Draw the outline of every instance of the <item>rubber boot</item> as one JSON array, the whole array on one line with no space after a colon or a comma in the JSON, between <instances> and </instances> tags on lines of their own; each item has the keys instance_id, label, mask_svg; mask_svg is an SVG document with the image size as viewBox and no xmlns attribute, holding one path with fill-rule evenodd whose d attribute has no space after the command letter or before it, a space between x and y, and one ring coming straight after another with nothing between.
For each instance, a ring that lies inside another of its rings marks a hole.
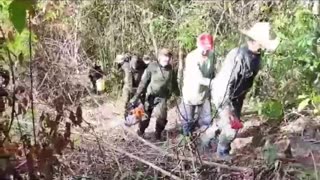
<instances>
[{"instance_id":1,"label":"rubber boot","mask_svg":"<svg viewBox=\"0 0 320 180\"><path fill-rule=\"evenodd\" d=\"M161 137L163 130L164 130L166 125L168 121L165 119L160 119L156 122L155 135L155 139L157 140L161 140L161 139L162 135Z\"/></svg>"},{"instance_id":2,"label":"rubber boot","mask_svg":"<svg viewBox=\"0 0 320 180\"><path fill-rule=\"evenodd\" d=\"M154 135L155 139L155 140L160 141L162 137L161 134L161 132L156 131Z\"/></svg>"},{"instance_id":3,"label":"rubber boot","mask_svg":"<svg viewBox=\"0 0 320 180\"><path fill-rule=\"evenodd\" d=\"M230 162L231 161L230 150L230 146L228 145L223 145L219 143L218 142L217 149L217 154L219 159L221 160Z\"/></svg>"},{"instance_id":4,"label":"rubber boot","mask_svg":"<svg viewBox=\"0 0 320 180\"><path fill-rule=\"evenodd\" d=\"M137 132L138 136L143 137L144 133L144 129L143 131L140 129L138 129Z\"/></svg>"}]
</instances>

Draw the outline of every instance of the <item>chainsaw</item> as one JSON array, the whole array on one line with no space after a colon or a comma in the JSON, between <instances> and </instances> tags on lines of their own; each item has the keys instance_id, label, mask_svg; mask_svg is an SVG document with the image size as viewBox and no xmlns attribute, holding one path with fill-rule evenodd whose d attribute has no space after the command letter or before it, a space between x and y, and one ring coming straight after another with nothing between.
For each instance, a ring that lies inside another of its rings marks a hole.
<instances>
[{"instance_id":1,"label":"chainsaw","mask_svg":"<svg viewBox=\"0 0 320 180\"><path fill-rule=\"evenodd\" d=\"M140 122L145 115L144 105L141 102L139 103L129 105L127 110L125 114L125 125L129 127L130 127Z\"/></svg>"}]
</instances>

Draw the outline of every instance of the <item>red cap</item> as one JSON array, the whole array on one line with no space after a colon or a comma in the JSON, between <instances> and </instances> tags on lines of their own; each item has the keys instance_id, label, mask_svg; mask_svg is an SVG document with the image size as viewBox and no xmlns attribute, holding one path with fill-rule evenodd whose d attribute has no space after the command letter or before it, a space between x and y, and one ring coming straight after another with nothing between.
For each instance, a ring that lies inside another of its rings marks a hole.
<instances>
[{"instance_id":1,"label":"red cap","mask_svg":"<svg viewBox=\"0 0 320 180\"><path fill-rule=\"evenodd\" d=\"M207 33L202 33L204 34L199 35L197 39L197 46L202 48L206 50L213 50L214 46L214 40L213 36Z\"/></svg>"}]
</instances>

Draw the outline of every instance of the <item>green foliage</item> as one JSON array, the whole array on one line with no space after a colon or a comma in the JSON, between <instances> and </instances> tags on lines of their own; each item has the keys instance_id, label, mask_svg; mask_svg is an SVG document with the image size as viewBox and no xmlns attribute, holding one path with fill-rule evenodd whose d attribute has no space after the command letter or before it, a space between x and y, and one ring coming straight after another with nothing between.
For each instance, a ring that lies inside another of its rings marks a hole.
<instances>
[{"instance_id":1,"label":"green foliage","mask_svg":"<svg viewBox=\"0 0 320 180\"><path fill-rule=\"evenodd\" d=\"M31 10L34 3L34 1L30 0L23 1L21 0L15 0L13 1L9 0L5 0L0 2L0 19L1 25L4 30L5 35L7 35L6 40L5 46L16 56L21 58L12 59L15 61L20 61L20 63L25 63L24 59L28 59L29 53L29 30L25 28L26 26L26 11ZM0 56L7 57L4 48L0 48ZM36 42L36 36L32 33L31 40L32 42ZM9 63L3 57L1 64L5 65ZM13 26L16 29L17 33L13 30Z\"/></svg>"},{"instance_id":2,"label":"green foliage","mask_svg":"<svg viewBox=\"0 0 320 180\"><path fill-rule=\"evenodd\" d=\"M299 111L303 110L307 105L308 107L310 100L311 102L311 99L307 97L307 98L304 99L299 103L298 107L298 111Z\"/></svg>"},{"instance_id":3,"label":"green foliage","mask_svg":"<svg viewBox=\"0 0 320 180\"><path fill-rule=\"evenodd\" d=\"M277 30L277 33L283 40L280 45L278 50L278 54L282 54L276 59L283 60L289 60L294 62L294 65L302 68L303 72L307 73L305 78L309 78L311 81L314 77L314 73L320 71L320 63L318 60L318 55L313 51L314 47L317 38L317 31L320 31L317 27L318 19L314 16L310 10L303 8L299 7L294 10L294 14L295 15L291 16L287 13L282 15L274 21L274 25Z\"/></svg>"},{"instance_id":4,"label":"green foliage","mask_svg":"<svg viewBox=\"0 0 320 180\"><path fill-rule=\"evenodd\" d=\"M160 16L151 20L150 25L149 23L150 28L150 32L154 35L154 37L158 44L158 48L165 46L168 46L167 42L169 38L172 38L172 31L175 31L174 26L170 21L162 16Z\"/></svg>"},{"instance_id":5,"label":"green foliage","mask_svg":"<svg viewBox=\"0 0 320 180\"><path fill-rule=\"evenodd\" d=\"M291 60L296 62L303 67L303 70L312 72L319 71L320 66L320 62L316 61L318 57L313 50L313 48L315 41L318 37L316 31L318 31L317 24L317 17L314 16L310 10L303 8L299 7L294 10L293 16L291 16L286 12L274 21L274 25L277 30L278 34L283 40L278 50L280 55L281 53L284 60L287 58Z\"/></svg>"},{"instance_id":6,"label":"green foliage","mask_svg":"<svg viewBox=\"0 0 320 180\"><path fill-rule=\"evenodd\" d=\"M283 116L283 107L281 102L274 100L270 100L263 103L262 104L260 108L259 114L270 119L273 119L277 120L282 118Z\"/></svg>"},{"instance_id":7,"label":"green foliage","mask_svg":"<svg viewBox=\"0 0 320 180\"><path fill-rule=\"evenodd\" d=\"M277 99L283 104L283 108L286 108L295 106L300 110L304 109L312 102L312 98L318 96L317 92L313 84L313 82L317 77L320 67L319 55L316 50L317 44L316 44L319 38L319 17L313 15L309 9L293 4L284 10L283 9L276 12L271 16L273 24L272 25L276 35L281 38L281 42L275 53L265 55L263 58L264 65L268 72L262 74L262 76L259 80L257 88L259 89L260 94L258 94L262 101L263 102L270 98ZM264 111L269 112L270 110L270 106L266 105L259 108L267 108L266 110L260 109L260 113ZM302 94L306 95L306 98L297 98ZM267 96L261 96L262 93L267 93ZM316 109L315 106L310 106ZM268 102L262 104L269 104ZM279 112L275 114L281 114Z\"/></svg>"},{"instance_id":8,"label":"green foliage","mask_svg":"<svg viewBox=\"0 0 320 180\"><path fill-rule=\"evenodd\" d=\"M317 114L319 113L320 109L320 95L315 94L317 93L313 93L309 95L301 95L298 97L298 101L300 101L299 105L298 106L298 111L301 111L308 107L310 104L313 109L314 109L314 113Z\"/></svg>"},{"instance_id":9,"label":"green foliage","mask_svg":"<svg viewBox=\"0 0 320 180\"><path fill-rule=\"evenodd\" d=\"M186 17L179 23L177 40L179 41L181 45L185 50L190 51L195 48L196 44L196 39L199 34L204 32L207 31L207 20L208 16L206 16L206 9L190 8L189 10L186 6L186 8L183 12L182 16Z\"/></svg>"},{"instance_id":10,"label":"green foliage","mask_svg":"<svg viewBox=\"0 0 320 180\"><path fill-rule=\"evenodd\" d=\"M9 12L8 9L11 1L9 0L4 0L0 1L0 19L1 25L3 29L7 29L9 25L7 24L10 24L9 16Z\"/></svg>"},{"instance_id":11,"label":"green foliage","mask_svg":"<svg viewBox=\"0 0 320 180\"><path fill-rule=\"evenodd\" d=\"M17 55L21 53L26 56L27 55L29 55L29 30L25 29L19 34L17 34L14 37L13 41L8 42L8 44L7 45L11 52L12 52ZM36 42L36 37L33 33L31 41Z\"/></svg>"},{"instance_id":12,"label":"green foliage","mask_svg":"<svg viewBox=\"0 0 320 180\"><path fill-rule=\"evenodd\" d=\"M34 3L34 1L32 0L14 0L10 3L9 7L9 11L10 19L16 29L20 34L26 26L26 12L27 10L31 10L32 6Z\"/></svg>"}]
</instances>

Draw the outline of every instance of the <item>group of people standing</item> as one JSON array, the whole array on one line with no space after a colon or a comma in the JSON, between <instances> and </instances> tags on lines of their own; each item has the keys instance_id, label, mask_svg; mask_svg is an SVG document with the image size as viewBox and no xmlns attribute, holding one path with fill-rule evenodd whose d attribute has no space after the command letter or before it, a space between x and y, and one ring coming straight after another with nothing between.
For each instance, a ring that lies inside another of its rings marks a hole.
<instances>
[{"instance_id":1,"label":"group of people standing","mask_svg":"<svg viewBox=\"0 0 320 180\"><path fill-rule=\"evenodd\" d=\"M239 129L243 126L240 119L243 102L247 93L253 85L253 82L260 68L261 56L265 50L271 52L275 50L279 43L278 39L272 40L270 36L270 24L266 22L258 22L248 30L239 31L246 37L246 44L232 49L226 56L219 71L216 67L215 46L214 36L207 33L200 34L197 38L197 48L188 53L183 63L179 63L178 80L181 84L180 88L181 92L181 102L178 108L179 114L182 124L182 132L184 136L191 137L196 127L204 130L201 140L203 145L207 146L211 143L213 139L217 140L217 154L222 158L226 158L230 157L230 145L236 136ZM156 120L155 139L161 139L161 135L167 123L167 101L170 97L172 93L173 69L171 64L172 58L172 53L169 49L163 48L158 52L156 61L151 61L146 56L141 60L139 65L137 56L123 57L116 57L118 59L131 58L120 65L125 73L125 84L123 88L123 96L126 102L126 108L130 105L140 103L144 104L145 115L139 123L138 135L143 136L148 126L152 113ZM212 104L218 112L213 112Z\"/></svg>"}]
</instances>

